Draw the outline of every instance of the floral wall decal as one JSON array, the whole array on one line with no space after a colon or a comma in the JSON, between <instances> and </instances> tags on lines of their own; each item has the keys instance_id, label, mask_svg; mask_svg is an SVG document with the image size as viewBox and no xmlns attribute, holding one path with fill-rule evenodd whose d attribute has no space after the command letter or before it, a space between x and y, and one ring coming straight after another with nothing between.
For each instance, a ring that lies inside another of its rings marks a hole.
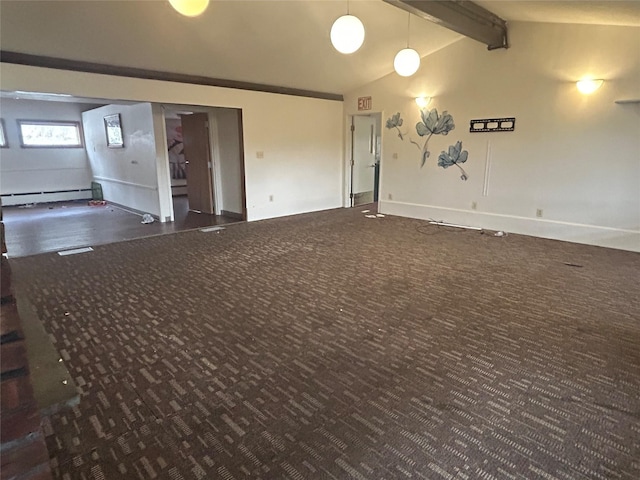
<instances>
[{"instance_id":1,"label":"floral wall decal","mask_svg":"<svg viewBox=\"0 0 640 480\"><path fill-rule=\"evenodd\" d=\"M386 128L390 130L396 129L398 136L403 142L406 136L408 141L416 146L421 153L421 169L425 164L430 155L428 148L429 141L433 135L447 135L451 130L455 129L455 124L452 116L446 110L440 116L436 108L430 110L424 108L420 109L421 121L416 124L416 131L420 137L427 137L422 146L407 135L408 131L403 133L400 128L403 124L403 120L400 112L398 112L386 120ZM438 159L438 166L445 168L455 164L462 172L461 179L466 181L469 177L460 164L466 162L468 157L468 152L462 149L462 142L458 141L455 145L450 145L447 152L442 151Z\"/></svg>"},{"instance_id":2,"label":"floral wall decal","mask_svg":"<svg viewBox=\"0 0 640 480\"><path fill-rule=\"evenodd\" d=\"M464 169L460 165L461 163L465 163L468 157L468 153L466 150L462 150L462 142L458 141L455 145L450 145L448 148L448 152L442 151L439 156L438 161L438 166L442 167L445 169L455 164L462 172L461 179L465 181L469 178Z\"/></svg>"},{"instance_id":3,"label":"floral wall decal","mask_svg":"<svg viewBox=\"0 0 640 480\"><path fill-rule=\"evenodd\" d=\"M401 131L399 127L403 125L403 120L399 111L395 115L386 120L386 128L391 129L396 128L398 133L398 137L402 140L404 140L404 135Z\"/></svg>"},{"instance_id":4,"label":"floral wall decal","mask_svg":"<svg viewBox=\"0 0 640 480\"><path fill-rule=\"evenodd\" d=\"M428 143L432 136L440 134L446 135L456 127L452 116L446 110L439 116L436 108L429 110L425 108L420 110L422 121L416 124L416 132L422 137L427 136L421 151L422 152L421 167L423 167L431 153L428 150Z\"/></svg>"}]
</instances>

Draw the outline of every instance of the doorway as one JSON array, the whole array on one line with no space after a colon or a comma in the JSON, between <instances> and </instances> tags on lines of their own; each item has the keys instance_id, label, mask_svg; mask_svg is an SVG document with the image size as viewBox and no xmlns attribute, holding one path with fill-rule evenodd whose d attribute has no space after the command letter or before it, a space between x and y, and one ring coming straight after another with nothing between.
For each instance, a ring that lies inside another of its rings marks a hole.
<instances>
[{"instance_id":1,"label":"doorway","mask_svg":"<svg viewBox=\"0 0 640 480\"><path fill-rule=\"evenodd\" d=\"M175 222L184 221L186 216L198 215L233 220L246 220L246 204L242 123L242 110L230 108L164 105L169 168L171 179L172 202Z\"/></svg>"},{"instance_id":2,"label":"doorway","mask_svg":"<svg viewBox=\"0 0 640 480\"><path fill-rule=\"evenodd\" d=\"M350 207L377 202L379 195L381 151L381 113L371 113L371 114L351 116L351 129L350 194Z\"/></svg>"}]
</instances>

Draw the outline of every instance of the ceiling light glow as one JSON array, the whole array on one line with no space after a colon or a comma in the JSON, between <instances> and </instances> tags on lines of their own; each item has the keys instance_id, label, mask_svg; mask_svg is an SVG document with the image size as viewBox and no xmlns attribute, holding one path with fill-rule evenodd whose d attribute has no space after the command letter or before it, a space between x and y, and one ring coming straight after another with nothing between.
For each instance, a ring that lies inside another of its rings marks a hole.
<instances>
[{"instance_id":1,"label":"ceiling light glow","mask_svg":"<svg viewBox=\"0 0 640 480\"><path fill-rule=\"evenodd\" d=\"M194 17L200 15L205 11L209 4L209 0L169 0L169 2L174 9L179 13L185 16L190 17Z\"/></svg>"}]
</instances>

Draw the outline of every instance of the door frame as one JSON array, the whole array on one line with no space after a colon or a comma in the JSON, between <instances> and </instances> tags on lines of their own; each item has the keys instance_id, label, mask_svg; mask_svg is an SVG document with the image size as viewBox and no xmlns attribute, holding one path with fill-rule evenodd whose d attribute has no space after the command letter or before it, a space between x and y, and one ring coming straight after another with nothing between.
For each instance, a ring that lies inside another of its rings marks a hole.
<instances>
[{"instance_id":1,"label":"door frame","mask_svg":"<svg viewBox=\"0 0 640 480\"><path fill-rule=\"evenodd\" d=\"M246 179L245 168L244 136L242 116L243 111L241 108L205 106L161 103L160 105L162 113L162 121L163 141L166 146L166 116L167 112L176 113L180 111L189 111L195 113L206 113L208 117L209 150L212 166L210 170L211 174L212 195L215 215L221 215L221 209L222 181L223 183L219 158L220 154L218 143L218 127L215 112L215 108L232 108L238 111L239 145L242 205L242 220L247 221ZM175 221L175 214L173 206L173 198L169 187L169 207L171 215L171 222ZM169 160L168 154L165 147L164 156L166 165L168 170ZM172 180L169 174L168 181Z\"/></svg>"},{"instance_id":2,"label":"door frame","mask_svg":"<svg viewBox=\"0 0 640 480\"><path fill-rule=\"evenodd\" d=\"M381 198L381 188L383 176L384 126L382 122L384 117L384 111L366 111L347 115L345 123L345 149L344 178L345 180L343 189L344 193L343 204L344 208L353 208L353 199L352 195L353 181L352 167L354 150L353 135L352 124L353 126L353 118L357 116L379 116L380 120L380 135L381 139L380 146L380 173L378 181L379 202Z\"/></svg>"}]
</instances>

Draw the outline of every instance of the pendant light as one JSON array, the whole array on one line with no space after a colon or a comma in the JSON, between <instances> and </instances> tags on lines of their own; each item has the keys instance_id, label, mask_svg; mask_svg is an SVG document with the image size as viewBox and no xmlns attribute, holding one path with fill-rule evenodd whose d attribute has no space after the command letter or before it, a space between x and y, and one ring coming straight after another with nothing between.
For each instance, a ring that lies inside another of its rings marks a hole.
<instances>
[{"instance_id":1,"label":"pendant light","mask_svg":"<svg viewBox=\"0 0 640 480\"><path fill-rule=\"evenodd\" d=\"M345 54L351 54L358 50L363 44L365 36L365 32L363 24L356 16L350 15L349 10L349 2L347 1L347 14L340 17L333 23L330 34L331 43L338 52Z\"/></svg>"},{"instance_id":2,"label":"pendant light","mask_svg":"<svg viewBox=\"0 0 640 480\"><path fill-rule=\"evenodd\" d=\"M410 21L411 15L409 12L407 42L407 48L400 50L395 57L394 62L394 69L400 76L407 77L412 75L417 71L420 66L420 56L416 50L409 48L410 26Z\"/></svg>"},{"instance_id":3,"label":"pendant light","mask_svg":"<svg viewBox=\"0 0 640 480\"><path fill-rule=\"evenodd\" d=\"M209 0L169 0L169 2L174 9L179 13L185 16L189 17L193 17L197 16L201 14L205 11L209 4Z\"/></svg>"}]
</instances>

